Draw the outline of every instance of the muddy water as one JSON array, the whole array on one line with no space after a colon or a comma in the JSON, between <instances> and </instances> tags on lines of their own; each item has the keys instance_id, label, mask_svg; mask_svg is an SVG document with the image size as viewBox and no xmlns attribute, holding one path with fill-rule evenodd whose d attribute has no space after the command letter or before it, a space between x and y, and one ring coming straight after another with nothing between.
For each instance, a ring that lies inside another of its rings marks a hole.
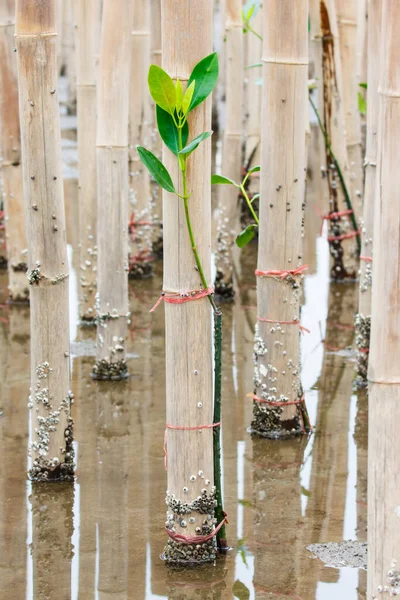
<instances>
[{"instance_id":1,"label":"muddy water","mask_svg":"<svg viewBox=\"0 0 400 600\"><path fill-rule=\"evenodd\" d=\"M357 600L365 598L366 572L350 568L327 568L305 549L309 544L347 539L366 540L367 407L365 392L354 392L353 320L357 291L355 285L328 286L329 257L325 241L319 238L317 260L306 277L302 321L312 332L302 338L303 382L314 432L310 438L282 442L254 439L247 433L253 407L246 394L252 391L252 358L253 330L256 317L254 280L255 246L246 249L237 268L240 283L235 304L224 306L223 389L223 479L231 551L214 565L185 571L169 570L160 559L166 539L164 534L166 477L162 447L165 423L164 323L162 306L151 316L148 311L161 290L162 263L157 264L155 279L130 283L130 303L133 316L128 341L130 380L113 384L92 381L90 374L94 359L94 330L77 327L77 195L74 135L64 134L69 253L73 272L71 287L72 382L76 401L74 407L77 465L77 478L74 485L32 485L26 481L28 435L29 351L29 310L6 305L6 273L0 273L0 600L69 600L238 599Z\"/></svg>"}]
</instances>

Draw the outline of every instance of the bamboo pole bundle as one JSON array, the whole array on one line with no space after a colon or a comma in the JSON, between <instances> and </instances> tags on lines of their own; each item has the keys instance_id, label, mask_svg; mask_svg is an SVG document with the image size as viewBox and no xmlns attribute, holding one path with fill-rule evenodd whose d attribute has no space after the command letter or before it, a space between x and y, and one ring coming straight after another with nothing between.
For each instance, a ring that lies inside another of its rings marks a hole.
<instances>
[{"instance_id":1,"label":"bamboo pole bundle","mask_svg":"<svg viewBox=\"0 0 400 600\"><path fill-rule=\"evenodd\" d=\"M344 191L343 186L349 191L349 175L345 128L345 122L341 60L339 43L336 8L334 0L321 0L320 5L320 34L322 41L323 69L323 107L321 106L321 117L326 135L326 170L330 196L329 205L329 214L324 217L328 219L329 227L328 241L330 245L331 261L331 275L333 280L342 280L355 279L358 265L359 245L357 202L352 207L352 200Z\"/></svg>"},{"instance_id":2,"label":"bamboo pole bundle","mask_svg":"<svg viewBox=\"0 0 400 600\"><path fill-rule=\"evenodd\" d=\"M168 454L168 488L167 497L168 513L177 534L188 536L204 535L213 531L215 496L213 461L213 419L212 310L208 297L181 304L165 304L166 339L166 383ZM212 51L212 32L213 0L205 0L201 3L191 0L183 4L178 0L162 0L162 30L163 68L174 78L178 78L185 85L194 66ZM164 191L164 291L183 294L202 287L187 229L182 200ZM206 139L189 159L187 189L193 191L188 205L193 219L193 234L206 281L211 281L211 195L209 174L211 169L211 142ZM173 562L209 561L215 558L215 547L213 538L197 547L169 540L165 550L166 560ZM189 127L193 138L211 128L211 97L205 103L189 114ZM175 156L166 149L163 161L175 182L180 180ZM179 512L181 506L192 511L190 516ZM182 431L170 426L183 427Z\"/></svg>"},{"instance_id":3,"label":"bamboo pole bundle","mask_svg":"<svg viewBox=\"0 0 400 600\"><path fill-rule=\"evenodd\" d=\"M65 234L65 223L57 81L55 11L55 0L41 0L33 4L30 0L16 0L16 37L19 85L19 99L25 209L27 227L31 318L31 394L30 398L32 450L33 463L29 476L34 480L72 480L74 471L72 440L73 436L73 423L70 413L70 405L73 396L70 389L69 338L69 307L68 290L69 272Z\"/></svg>"},{"instance_id":4,"label":"bamboo pole bundle","mask_svg":"<svg viewBox=\"0 0 400 600\"><path fill-rule=\"evenodd\" d=\"M151 106L147 83L147 76L150 64L150 28L151 24L150 13L150 5L148 0L141 0L134 3L133 16L132 47L132 63L130 97L129 126L129 169L131 202L129 207L130 233L130 258L129 273L130 277L139 278L151 276L153 272L152 239L153 235L152 218L152 202L149 172L142 163L136 150L138 143L149 148L151 133Z\"/></svg>"},{"instance_id":5,"label":"bamboo pole bundle","mask_svg":"<svg viewBox=\"0 0 400 600\"><path fill-rule=\"evenodd\" d=\"M99 0L74 0L74 18L76 25L77 100L78 157L79 163L79 309L80 320L85 323L93 324L95 316L95 307L97 256L96 235L97 218L96 145L96 54L98 42L97 37L97 16Z\"/></svg>"},{"instance_id":6,"label":"bamboo pole bundle","mask_svg":"<svg viewBox=\"0 0 400 600\"><path fill-rule=\"evenodd\" d=\"M361 152L361 122L358 107L358 93L359 89L357 75L358 59L357 54L358 0L336 0L339 35L339 42L342 71L343 95L348 163L349 169L348 175L349 189L357 217L362 213L363 174Z\"/></svg>"},{"instance_id":7,"label":"bamboo pole bundle","mask_svg":"<svg viewBox=\"0 0 400 600\"><path fill-rule=\"evenodd\" d=\"M15 17L15 0L8 0L0 3L0 155L0 175L3 185L4 211L7 225L6 238L9 298L11 302L29 302L29 291L26 279L27 262L26 237L26 228L23 210L23 194L21 154L17 80L14 33Z\"/></svg>"},{"instance_id":8,"label":"bamboo pole bundle","mask_svg":"<svg viewBox=\"0 0 400 600\"><path fill-rule=\"evenodd\" d=\"M42 484L32 483L32 492L29 499L32 506L32 532L33 598L71 598L71 570L73 554L72 536L73 532L74 500L74 487L71 483L67 485L55 484Z\"/></svg>"},{"instance_id":9,"label":"bamboo pole bundle","mask_svg":"<svg viewBox=\"0 0 400 600\"><path fill-rule=\"evenodd\" d=\"M264 87L262 121L260 225L257 276L258 323L255 346L255 395L252 430L260 435L276 437L296 434L308 431L308 421L300 378L300 342L299 319L300 290L303 270L301 229L305 188L306 152L306 131L308 116L307 91L308 69L308 0L302 0L294 5L288 0L277 0L268 3L264 10L264 39L263 70ZM279 32L287 31L283 41Z\"/></svg>"},{"instance_id":10,"label":"bamboo pole bundle","mask_svg":"<svg viewBox=\"0 0 400 600\"><path fill-rule=\"evenodd\" d=\"M97 236L99 241L97 269L98 279L97 312L97 359L93 369L93 378L118 380L127 377L127 366L125 358L125 343L129 318L127 265L128 253L127 225L128 203L128 124L129 102L129 80L131 56L131 33L132 3L128 0L104 0L103 11L97 102L97 172L98 208Z\"/></svg>"},{"instance_id":11,"label":"bamboo pole bundle","mask_svg":"<svg viewBox=\"0 0 400 600\"><path fill-rule=\"evenodd\" d=\"M360 265L360 277L359 310L355 321L357 333L356 338L358 353L358 363L357 368L360 383L367 382L368 358L368 353L370 342L372 290L372 270L373 248L374 218L374 210L376 193L377 171L378 124L379 102L378 89L380 73L381 16L382 0L370 0L369 5L368 30L368 79L367 102L367 139L365 163L365 182L362 227L362 247Z\"/></svg>"},{"instance_id":12,"label":"bamboo pole bundle","mask_svg":"<svg viewBox=\"0 0 400 600\"><path fill-rule=\"evenodd\" d=\"M224 130L222 157L222 174L234 181L241 181L242 167L243 99L243 41L242 0L226 0L225 13L226 20L225 27L226 40L225 45L226 85L226 122ZM235 296L233 278L235 251L235 240L239 222L239 197L237 187L223 184L219 189L216 264L217 270L216 274L215 287L216 294L223 299L230 300Z\"/></svg>"}]
</instances>

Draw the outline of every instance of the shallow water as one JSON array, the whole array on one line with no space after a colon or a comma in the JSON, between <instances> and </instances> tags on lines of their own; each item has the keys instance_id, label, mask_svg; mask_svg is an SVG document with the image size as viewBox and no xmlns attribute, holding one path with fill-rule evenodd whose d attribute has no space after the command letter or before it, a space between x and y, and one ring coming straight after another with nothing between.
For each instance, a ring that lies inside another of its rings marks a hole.
<instances>
[{"instance_id":1,"label":"shallow water","mask_svg":"<svg viewBox=\"0 0 400 600\"><path fill-rule=\"evenodd\" d=\"M130 282L130 301L133 317L129 332L128 349L131 376L127 382L109 383L92 381L90 374L94 359L94 329L77 327L77 215L76 144L69 128L74 126L74 119L64 118L64 150L69 253L72 268L71 287L72 386L76 399L73 411L76 427L77 478L75 484L32 485L26 481L28 435L29 353L29 309L5 305L7 282L5 271L0 274L0 600L61 600L240 599L354 600L365 598L366 574L360 569L326 567L305 549L309 544L347 539L366 541L367 404L364 391L354 392L355 362L352 328L357 296L357 285L328 286L328 250L324 239L317 239L318 260L306 277L302 321L312 332L302 337L303 384L314 433L311 437L279 442L253 438L247 433L253 405L245 395L252 390L253 363L252 352L255 317L255 245L245 250L237 269L240 283L235 304L223 306L224 322L223 363L223 478L226 511L229 517L228 536L232 550L213 565L186 570L168 569L160 558L166 538L164 533L166 476L163 463L163 440L165 421L164 323L162 306L152 315L148 312L161 290L162 263L157 264L154 279ZM314 248L306 248L312 259Z\"/></svg>"}]
</instances>

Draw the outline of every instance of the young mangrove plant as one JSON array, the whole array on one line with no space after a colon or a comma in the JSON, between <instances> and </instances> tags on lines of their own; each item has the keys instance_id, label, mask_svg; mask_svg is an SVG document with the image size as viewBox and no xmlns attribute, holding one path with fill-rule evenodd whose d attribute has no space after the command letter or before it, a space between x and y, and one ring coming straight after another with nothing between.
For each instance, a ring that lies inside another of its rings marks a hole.
<instances>
[{"instance_id":1,"label":"young mangrove plant","mask_svg":"<svg viewBox=\"0 0 400 600\"><path fill-rule=\"evenodd\" d=\"M148 79L150 92L156 105L158 130L164 144L164 165L151 151L139 146L138 151L140 158L164 191L164 282L162 295L156 305L164 300L166 325L166 373L167 419L164 447L168 477L166 533L170 536L163 556L170 563L200 563L214 560L216 553L215 538L218 534L219 547L226 547L220 478L221 313L215 305L211 284L211 189L208 176L211 168L211 130L211 94L218 79L218 57L214 52L199 60L212 46L212 1L197 2L189 0L184 7L178 0L163 0L163 58L165 69L151 64ZM215 400L213 409L213 383L211 326L214 313L216 349L215 356ZM175 83L167 72L176 74Z\"/></svg>"},{"instance_id":2,"label":"young mangrove plant","mask_svg":"<svg viewBox=\"0 0 400 600\"><path fill-rule=\"evenodd\" d=\"M70 411L73 395L70 388L69 325L69 272L66 242L59 112L57 85L58 78L56 48L55 0L16 0L16 43L18 67L22 162L28 245L28 280L30 287L31 325L31 393L29 403L31 410L31 444L32 464L29 474L32 480L47 481L72 480L74 475L73 426Z\"/></svg>"},{"instance_id":3,"label":"young mangrove plant","mask_svg":"<svg viewBox=\"0 0 400 600\"><path fill-rule=\"evenodd\" d=\"M366 156L364 161L365 171L365 179L363 217L361 225L362 237L362 247L360 259L360 266L359 311L355 319L356 335L356 341L358 352L357 369L359 378L358 382L365 385L367 381L368 361L370 340L372 287L372 273L374 226L374 208L376 192L378 136L379 97L378 92L380 68L381 14L382 0L371 0L369 4L368 21L368 55L367 124Z\"/></svg>"},{"instance_id":4,"label":"young mangrove plant","mask_svg":"<svg viewBox=\"0 0 400 600\"><path fill-rule=\"evenodd\" d=\"M308 433L310 427L300 377L300 333L305 330L300 324L300 297L303 274L307 267L302 264L302 222L304 206L306 165L306 134L308 118L307 88L308 72L308 0L300 0L294 4L289 0L272 0L264 6L263 78L262 111L260 201L258 259L256 274L258 319L255 343L255 364L252 431L260 436L280 438ZM251 230L243 234L244 242L254 234L254 224ZM286 31L283 41L281 31Z\"/></svg>"},{"instance_id":5,"label":"young mangrove plant","mask_svg":"<svg viewBox=\"0 0 400 600\"><path fill-rule=\"evenodd\" d=\"M222 171L235 180L240 176L243 164L242 155L243 120L243 53L242 0L226 0L225 7L225 48L226 90L226 121L223 136L222 159ZM234 269L234 232L239 222L240 214L239 196L236 189L228 187L224 187L219 190L218 203L217 243L215 258L216 266L215 292L219 298L229 301L233 299L235 294L233 277Z\"/></svg>"},{"instance_id":6,"label":"young mangrove plant","mask_svg":"<svg viewBox=\"0 0 400 600\"><path fill-rule=\"evenodd\" d=\"M93 369L93 378L104 380L119 380L127 377L128 372L125 354L125 343L130 316L128 298L128 233L127 229L128 203L128 125L129 103L129 80L132 38L131 34L132 2L128 0L104 0L103 11L97 103L97 133L98 247L98 259L97 263L98 287L96 302L97 336L97 349L96 362Z\"/></svg>"},{"instance_id":7,"label":"young mangrove plant","mask_svg":"<svg viewBox=\"0 0 400 600\"><path fill-rule=\"evenodd\" d=\"M29 288L26 278L27 265L26 228L24 213L19 114L18 103L17 66L15 51L14 29L15 19L15 0L0 3L0 63L2 67L0 71L0 175L3 187L2 193L7 224L6 237L9 300L13 303L29 303Z\"/></svg>"},{"instance_id":8,"label":"young mangrove plant","mask_svg":"<svg viewBox=\"0 0 400 600\"><path fill-rule=\"evenodd\" d=\"M76 34L77 112L78 149L79 171L79 313L82 324L95 324L95 305L97 270L97 243L96 239L97 221L96 140L96 100L97 96L96 79L96 57L99 43L97 26L98 0L87 0L83 3L79 0L74 0L74 17L76 25Z\"/></svg>"}]
</instances>

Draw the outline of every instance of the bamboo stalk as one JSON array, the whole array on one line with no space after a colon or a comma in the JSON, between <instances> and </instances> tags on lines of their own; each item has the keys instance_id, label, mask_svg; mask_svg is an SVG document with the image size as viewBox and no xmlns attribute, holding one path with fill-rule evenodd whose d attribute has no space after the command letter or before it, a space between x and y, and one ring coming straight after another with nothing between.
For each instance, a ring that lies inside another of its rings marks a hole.
<instances>
[{"instance_id":1,"label":"bamboo stalk","mask_svg":"<svg viewBox=\"0 0 400 600\"><path fill-rule=\"evenodd\" d=\"M343 189L344 185L349 189L349 174L346 142L342 74L342 70L337 23L337 15L334 0L321 0L320 5L320 21L323 56L323 112L323 121L326 134L326 171L330 195L329 206L329 214L347 211L349 201ZM333 280L355 280L358 266L358 237L354 230L358 228L356 214L357 208L356 204L354 214L330 218L329 223L329 230L331 261L331 275Z\"/></svg>"},{"instance_id":2,"label":"bamboo stalk","mask_svg":"<svg viewBox=\"0 0 400 600\"><path fill-rule=\"evenodd\" d=\"M400 140L397 131L400 108L400 75L397 67L400 54L396 27L400 26L400 14L393 1L384 0L382 4L381 55L379 89L379 121L374 222L374 243L370 357L368 373L368 380L375 383L400 383L397 358L398 340L398 330L400 323L400 293L397 274L400 257L400 210L397 191L397 172ZM387 352L382 352L382 348L387 348Z\"/></svg>"},{"instance_id":3,"label":"bamboo stalk","mask_svg":"<svg viewBox=\"0 0 400 600\"><path fill-rule=\"evenodd\" d=\"M260 163L261 129L261 105L262 87L259 82L262 76L262 67L251 67L246 72L245 104L246 132L245 155L245 166L247 169ZM262 41L255 35L250 32L245 36L245 42L247 42L247 52L244 67L249 67L260 62L262 51ZM262 36L262 10L259 10L252 20L252 25L257 32Z\"/></svg>"},{"instance_id":4,"label":"bamboo stalk","mask_svg":"<svg viewBox=\"0 0 400 600\"><path fill-rule=\"evenodd\" d=\"M30 286L31 320L31 394L30 398L32 451L33 464L29 474L33 480L72 480L74 471L72 440L73 436L73 423L70 413L70 405L73 396L70 389L69 338L69 309L68 290L69 272L65 234L65 223L57 78L55 11L55 0L43 0L33 3L29 0L16 0L16 41L18 65L21 142L25 204L28 240L28 279Z\"/></svg>"},{"instance_id":5,"label":"bamboo stalk","mask_svg":"<svg viewBox=\"0 0 400 600\"><path fill-rule=\"evenodd\" d=\"M128 123L129 101L129 80L131 56L131 41L132 3L128 0L104 0L103 13L97 103L97 170L98 210L97 233L99 242L97 268L98 277L97 314L97 348L96 363L93 369L93 377L97 379L108 379L117 380L128 376L125 354L125 343L130 316L128 300L127 260L128 256L127 241L128 187Z\"/></svg>"},{"instance_id":6,"label":"bamboo stalk","mask_svg":"<svg viewBox=\"0 0 400 600\"><path fill-rule=\"evenodd\" d=\"M301 232L305 187L306 153L306 134L308 115L307 91L308 69L308 0L300 0L295 6L288 0L274 0L264 8L264 32L263 71L264 87L262 111L261 182L260 223L258 257L258 270L262 272L269 270L294 270L302 265L302 243ZM309 429L300 377L300 346L299 315L300 291L302 274L294 275L257 277L258 317L269 321L258 323L255 345L255 392L258 399L254 403L252 430L263 436L278 437L302 433ZM286 34L283 41L279 32L285 30Z\"/></svg>"},{"instance_id":7,"label":"bamboo stalk","mask_svg":"<svg viewBox=\"0 0 400 600\"><path fill-rule=\"evenodd\" d=\"M213 515L215 503L215 489L213 483L213 383L212 346L212 310L208 297L179 305L165 304L166 334L166 374L167 424L189 428L204 425L209 426L201 430L180 430L168 429L168 489L166 501L169 509L168 514L177 533L191 536L207 533L213 530ZM174 78L178 77L185 85L194 66L212 50L212 30L213 0L206 0L201 3L191 0L183 4L178 0L162 0L162 30L163 68ZM187 230L183 201L164 191L164 290L182 293L188 290L198 290L202 285ZM192 191L188 209L192 217L194 238L207 283L211 276L211 197L210 182L211 160L211 142L207 139L188 160L188 190ZM165 550L165 558L170 562L211 561L215 556L214 539L201 544L196 553L187 545L169 540ZM211 97L206 102L189 114L189 127L193 138L211 127ZM163 161L175 182L180 181L175 157L165 148ZM190 518L179 516L178 509L180 502L193 508Z\"/></svg>"},{"instance_id":8,"label":"bamboo stalk","mask_svg":"<svg viewBox=\"0 0 400 600\"><path fill-rule=\"evenodd\" d=\"M74 0L74 19L76 23L77 99L79 182L79 256L80 260L79 269L79 315L83 323L94 324L95 314L95 296L96 292L97 250L96 234L97 222L96 139L96 71L97 31L97 16L99 0L87 0L83 3L79 0Z\"/></svg>"},{"instance_id":9,"label":"bamboo stalk","mask_svg":"<svg viewBox=\"0 0 400 600\"><path fill-rule=\"evenodd\" d=\"M130 277L141 278L152 276L153 270L152 240L153 236L152 217L152 202L149 172L142 163L136 150L138 144L148 147L151 145L151 118L152 114L147 82L147 76L150 64L150 37L151 33L150 4L147 0L141 0L134 3L134 10L132 40L132 62L130 100L129 126L129 167L131 203L129 207L130 233L130 258L129 273Z\"/></svg>"},{"instance_id":10,"label":"bamboo stalk","mask_svg":"<svg viewBox=\"0 0 400 600\"><path fill-rule=\"evenodd\" d=\"M153 204L153 253L159 256L163 254L163 235L162 231L163 223L163 205L161 189L158 185L151 183L151 192ZM160 66L162 61L161 26L161 0L151 0L151 34L150 38L151 48L151 63ZM157 157L161 157L162 151L162 144L157 127L155 105L151 99L151 113L152 117L151 130L152 150Z\"/></svg>"},{"instance_id":11,"label":"bamboo stalk","mask_svg":"<svg viewBox=\"0 0 400 600\"><path fill-rule=\"evenodd\" d=\"M242 157L243 107L243 43L242 4L241 0L226 0L225 13L226 21L225 25L226 105L226 122L224 130L222 158L222 174L234 181L241 181ZM218 239L216 255L216 265L217 269L215 285L216 294L223 299L232 300L235 294L233 283L233 274L236 245L235 240L239 227L239 199L237 187L222 185L219 189L218 218Z\"/></svg>"},{"instance_id":12,"label":"bamboo stalk","mask_svg":"<svg viewBox=\"0 0 400 600\"><path fill-rule=\"evenodd\" d=\"M372 285L372 269L374 222L374 207L376 194L377 170L378 123L379 103L378 89L380 73L381 15L382 0L370 0L369 5L368 30L368 79L367 102L367 142L365 162L365 179L364 202L362 225L362 246L360 266L360 279L359 312L356 318L358 361L357 369L360 383L365 383L367 379L368 361L368 352L370 344Z\"/></svg>"},{"instance_id":13,"label":"bamboo stalk","mask_svg":"<svg viewBox=\"0 0 400 600\"><path fill-rule=\"evenodd\" d=\"M0 176L3 182L3 188L4 210L7 224L6 239L9 298L11 302L29 302L29 291L26 279L27 261L27 253L26 228L23 209L23 195L18 97L16 59L14 51L15 45L14 35L15 17L15 0L8 0L0 4L0 151Z\"/></svg>"},{"instance_id":14,"label":"bamboo stalk","mask_svg":"<svg viewBox=\"0 0 400 600\"><path fill-rule=\"evenodd\" d=\"M357 94L359 93L366 101L367 91L359 85L367 82L368 74L368 10L369 0L358 0L357 17L357 30L356 53L357 57L356 72L357 86L358 84ZM363 158L365 156L366 148L366 137L367 119L366 114L360 114L361 132L361 153ZM363 173L364 179L364 186L365 184L365 173Z\"/></svg>"},{"instance_id":15,"label":"bamboo stalk","mask_svg":"<svg viewBox=\"0 0 400 600\"><path fill-rule=\"evenodd\" d=\"M65 66L65 72L68 81L66 105L69 114L75 114L77 102L77 68L76 59L75 36L75 28L73 12L73 4L76 0L63 0L62 7L62 37L61 42L62 62Z\"/></svg>"},{"instance_id":16,"label":"bamboo stalk","mask_svg":"<svg viewBox=\"0 0 400 600\"><path fill-rule=\"evenodd\" d=\"M357 221L362 213L363 175L361 153L361 122L358 107L358 84L357 73L358 59L357 54L358 0L336 0L339 35L340 56L342 68L343 96L343 103L344 107L347 151L349 170L348 176L349 186Z\"/></svg>"}]
</instances>

